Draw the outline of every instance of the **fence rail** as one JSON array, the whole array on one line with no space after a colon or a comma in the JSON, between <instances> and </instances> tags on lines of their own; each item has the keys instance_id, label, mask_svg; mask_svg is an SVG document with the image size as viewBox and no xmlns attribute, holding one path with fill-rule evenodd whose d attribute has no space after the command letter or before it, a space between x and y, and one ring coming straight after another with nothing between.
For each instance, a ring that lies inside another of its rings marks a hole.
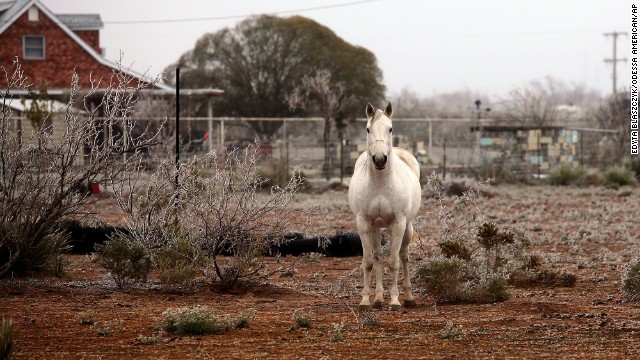
<instances>
[{"instance_id":1,"label":"fence rail","mask_svg":"<svg viewBox=\"0 0 640 360\"><path fill-rule=\"evenodd\" d=\"M262 166L266 169L287 169L300 168L308 177L341 178L349 177L358 156L365 148L364 117L350 121L338 130L334 126L329 143L324 142L324 118L269 118L247 117L212 117L181 117L180 152L188 156L200 154L211 150L228 151L236 147L259 146L259 152L262 157ZM470 130L489 123L491 119L457 118L394 118L394 145L406 148L414 153L426 172L436 171L441 173L461 172L480 166L485 156L479 144L479 135ZM579 154L580 165L594 164L597 160L595 145L599 137L612 131L583 128L572 128L580 132ZM257 136L254 125L259 122L276 124L272 136ZM64 114L51 117L54 140L62 134ZM175 127L175 119L159 118L133 118L137 123L166 121L169 127ZM175 151L175 139L165 145L166 152ZM513 171L531 168L521 164L513 164ZM14 117L16 123L30 124L25 118ZM325 145L328 150L328 156L325 160ZM94 118L98 122L106 119ZM530 175L540 171L534 169ZM24 129L30 126L22 125Z\"/></svg>"}]
</instances>

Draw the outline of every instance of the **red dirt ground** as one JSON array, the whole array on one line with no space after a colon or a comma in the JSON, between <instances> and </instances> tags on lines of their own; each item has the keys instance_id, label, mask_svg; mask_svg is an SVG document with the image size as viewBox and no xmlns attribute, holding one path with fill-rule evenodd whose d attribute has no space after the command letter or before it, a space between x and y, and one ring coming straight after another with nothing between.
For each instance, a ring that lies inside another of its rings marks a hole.
<instances>
[{"instance_id":1,"label":"red dirt ground","mask_svg":"<svg viewBox=\"0 0 640 360\"><path fill-rule=\"evenodd\" d=\"M0 280L0 317L11 318L17 325L14 359L116 359L128 358L171 359L231 359L262 358L285 359L402 358L421 359L495 358L640 359L640 305L626 302L621 291L623 267L638 256L640 248L640 197L637 190L572 189L541 187L498 187L491 190L497 196L480 200L479 205L487 217L499 224L519 227L530 232L533 245L528 251L537 251L551 266L577 274L578 282L574 288L543 288L513 289L511 299L502 303L479 305L436 305L428 294L417 291L418 307L394 311L387 307L366 314L357 311L362 281L359 258L322 258L316 263L308 256L266 259L271 275L262 283L224 294L213 291L206 285L196 285L183 291L164 291L156 284L123 292L116 289L106 273L87 256L71 255L68 275L63 278L44 277ZM222 316L237 316L250 310L255 311L255 318L248 328L232 330L220 335L182 336L158 331L158 325L166 308L206 305ZM304 203L317 197L329 203L332 212L317 227L328 235L340 229L353 230L353 219L344 200L347 194L301 195ZM311 328L292 330L294 312L298 308L311 315ZM438 230L436 225L423 229L420 237L432 245ZM101 203L102 219L117 222L117 212ZM421 209L432 211L437 201L426 198ZM334 326L341 326L342 341L334 342ZM445 332L448 323L459 331L457 335ZM81 319L94 321L95 325L82 325ZM365 319L377 318L378 325Z\"/></svg>"}]
</instances>

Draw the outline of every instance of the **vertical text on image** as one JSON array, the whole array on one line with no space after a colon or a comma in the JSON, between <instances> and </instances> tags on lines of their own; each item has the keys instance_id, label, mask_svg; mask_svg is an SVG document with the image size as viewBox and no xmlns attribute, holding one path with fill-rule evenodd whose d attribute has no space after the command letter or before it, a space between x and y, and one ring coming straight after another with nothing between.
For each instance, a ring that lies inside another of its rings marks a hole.
<instances>
[{"instance_id":1,"label":"vertical text on image","mask_svg":"<svg viewBox=\"0 0 640 360\"><path fill-rule=\"evenodd\" d=\"M631 97L630 132L630 151L631 155L637 155L639 150L638 137L638 59L637 55L638 49L638 7L634 2L631 7L631 51L632 55L631 60L631 80L630 93Z\"/></svg>"}]
</instances>

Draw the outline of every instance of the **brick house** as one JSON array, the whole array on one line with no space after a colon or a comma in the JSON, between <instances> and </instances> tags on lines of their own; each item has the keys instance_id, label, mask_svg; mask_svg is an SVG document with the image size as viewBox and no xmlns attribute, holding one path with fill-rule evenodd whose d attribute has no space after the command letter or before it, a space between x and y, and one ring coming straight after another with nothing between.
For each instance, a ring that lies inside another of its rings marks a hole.
<instances>
[{"instance_id":1,"label":"brick house","mask_svg":"<svg viewBox=\"0 0 640 360\"><path fill-rule=\"evenodd\" d=\"M55 97L60 90L69 89L74 68L78 75L80 88L89 88L90 74L93 79L103 78L103 88L108 84L108 80L118 68L117 63L103 58L100 43L100 30L103 24L99 14L54 14L38 0L15 0L11 1L0 1L0 65L11 70L13 61L17 58L22 65L22 69L33 85L37 87L44 81L51 97ZM143 81L151 81L142 75L127 69L122 69L125 73ZM158 83L154 89L171 91L173 87Z\"/></svg>"},{"instance_id":2,"label":"brick house","mask_svg":"<svg viewBox=\"0 0 640 360\"><path fill-rule=\"evenodd\" d=\"M37 92L45 85L47 97L51 104L67 104L74 70L78 77L79 94L86 94L91 87L90 81L101 79L98 91L93 92L90 98L84 98L85 104L76 103L77 111L82 113L85 105L92 106L100 103L113 75L118 72L151 85L140 92L146 96L142 100L136 102L136 106L152 108L159 102L173 103L176 89L164 83L153 83L154 80L105 58L100 43L100 30L104 26L99 14L55 14L39 0L0 0L0 65L10 72L13 68L13 62L17 59L24 74L32 86L29 90ZM7 93L13 99L8 104L14 114L12 128L25 138L32 129L24 121L24 103L28 103L33 97L31 92L18 89L4 89L0 83L0 92ZM223 94L224 90L209 88L211 89L180 89L180 98L201 97L208 99L209 114L212 114L212 98ZM65 114L49 106L50 135L55 139L60 137L64 128ZM208 120L208 132L212 133L212 120ZM213 142L209 139L209 149L213 148ZM188 109L181 108L181 113L188 113Z\"/></svg>"}]
</instances>

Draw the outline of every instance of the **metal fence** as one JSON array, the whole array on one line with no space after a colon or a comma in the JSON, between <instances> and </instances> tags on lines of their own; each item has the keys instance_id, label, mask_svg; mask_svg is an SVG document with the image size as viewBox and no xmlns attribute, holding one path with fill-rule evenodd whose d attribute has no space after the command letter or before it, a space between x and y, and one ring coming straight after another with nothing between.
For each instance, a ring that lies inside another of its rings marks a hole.
<instances>
[{"instance_id":1,"label":"metal fence","mask_svg":"<svg viewBox=\"0 0 640 360\"><path fill-rule=\"evenodd\" d=\"M324 141L324 131L325 123L323 118L264 118L188 117L180 119L180 151L183 157L202 154L211 150L227 152L234 148L257 147L261 158L259 166L266 173L281 171L289 173L296 167L309 178L343 179L351 177L356 159L365 149L365 119L358 119L346 123L339 128L333 125L330 140L326 145ZM435 171L441 174L461 173L475 175L486 163L486 158L480 148L478 134L471 131L471 127L477 127L478 119L410 118L394 118L394 145L406 148L415 154L422 167L423 175ZM582 132L578 157L582 166L597 165L601 158L597 144L603 134L592 132ZM160 156L172 156L175 151L175 134L170 133L175 127L175 120L169 119L166 124L169 136L165 136ZM52 135L54 139L62 133L64 117L53 117ZM512 170L527 176L534 176L540 169L524 168L517 163ZM269 128L272 132L270 136L260 136L259 128ZM159 123L162 119L135 119L142 123L146 122ZM21 118L14 118L17 124ZM325 160L325 147L328 155ZM23 118L22 123L29 123Z\"/></svg>"}]
</instances>

